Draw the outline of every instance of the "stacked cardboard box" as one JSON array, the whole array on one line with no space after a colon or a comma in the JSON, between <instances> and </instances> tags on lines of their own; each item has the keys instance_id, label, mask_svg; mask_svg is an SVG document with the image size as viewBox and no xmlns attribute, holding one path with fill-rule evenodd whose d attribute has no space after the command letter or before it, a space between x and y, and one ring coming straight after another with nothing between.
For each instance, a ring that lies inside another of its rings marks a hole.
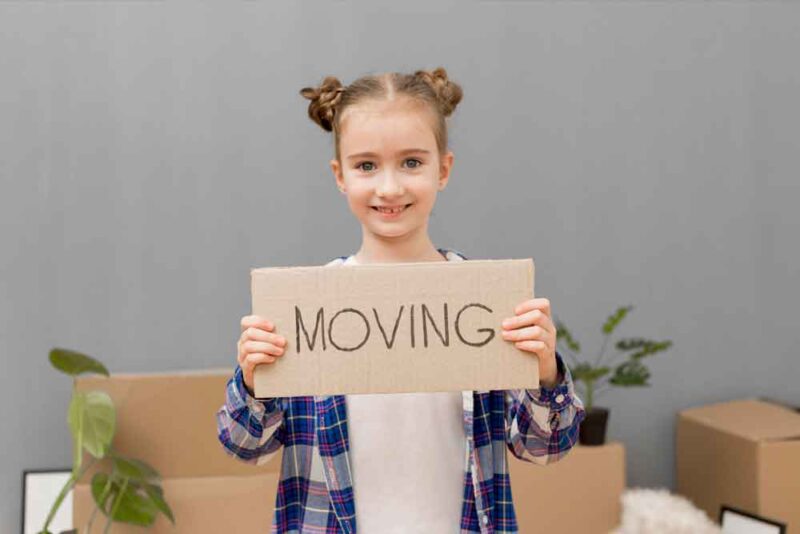
<instances>
[{"instance_id":1,"label":"stacked cardboard box","mask_svg":"<svg viewBox=\"0 0 800 534\"><path fill-rule=\"evenodd\" d=\"M268 464L256 467L234 459L225 453L217 439L215 413L224 402L225 386L231 370L210 372L142 375L114 375L110 378L91 377L79 378L77 384L79 390L105 390L111 395L117 410L117 430L113 446L121 454L146 461L160 472L166 499L176 516L176 527L164 518L160 516L151 531L156 533L269 532L276 492L280 459L271 460ZM73 491L73 517L76 528L85 525L94 507L87 476ZM141 528L115 524L113 533L143 533ZM93 532L102 532L105 518L94 522Z\"/></svg>"},{"instance_id":2,"label":"stacked cardboard box","mask_svg":"<svg viewBox=\"0 0 800 534\"><path fill-rule=\"evenodd\" d=\"M114 446L120 453L147 461L162 474L165 496L176 516L175 528L161 516L151 531L157 533L269 532L280 470L280 454L264 466L258 467L238 461L225 454L217 439L215 414L224 401L225 386L230 370L212 372L144 375L115 375L110 378L87 377L78 379L79 390L102 389L110 394L117 408L117 429ZM544 467L518 460L509 452L512 491L521 533L555 531L605 534L619 523L620 497L625 485L625 453L620 443L596 447L575 447L563 460ZM85 525L94 507L88 483L89 476L74 491L73 514L76 527ZM141 534L143 529L115 524L113 531L119 534ZM91 532L100 533L104 524L103 517Z\"/></svg>"},{"instance_id":3,"label":"stacked cardboard box","mask_svg":"<svg viewBox=\"0 0 800 534\"><path fill-rule=\"evenodd\" d=\"M678 415L676 453L677 491L690 499L713 519L717 521L722 506L734 507L787 525L787 534L800 534L800 414L791 408L760 400L748 399L709 405L685 410Z\"/></svg>"},{"instance_id":4,"label":"stacked cardboard box","mask_svg":"<svg viewBox=\"0 0 800 534\"><path fill-rule=\"evenodd\" d=\"M558 532L588 534L606 534L619 525L621 517L621 505L620 498L625 488L625 450L622 444L614 442L601 446L577 446L558 462L542 467L518 460L508 453L513 496L521 534L541 532Z\"/></svg>"}]
</instances>

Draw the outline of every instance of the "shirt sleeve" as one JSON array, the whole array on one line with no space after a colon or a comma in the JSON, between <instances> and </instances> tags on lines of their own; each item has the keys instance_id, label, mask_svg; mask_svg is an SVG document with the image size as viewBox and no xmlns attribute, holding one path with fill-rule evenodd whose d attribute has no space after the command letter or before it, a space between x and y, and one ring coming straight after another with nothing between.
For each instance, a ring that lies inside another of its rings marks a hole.
<instances>
[{"instance_id":1,"label":"shirt sleeve","mask_svg":"<svg viewBox=\"0 0 800 534\"><path fill-rule=\"evenodd\" d=\"M558 372L558 380L555 386L551 388L541 387L537 389L516 389L506 390L505 401L506 435L507 444L512 453L519 459L543 465L556 461L566 455L578 439L579 426L585 415L583 404L575 393L572 377L560 354L556 352Z\"/></svg>"},{"instance_id":2,"label":"shirt sleeve","mask_svg":"<svg viewBox=\"0 0 800 534\"><path fill-rule=\"evenodd\" d=\"M241 368L237 367L226 387L226 401L216 414L218 434L218 438L227 453L249 463L262 464L267 463L283 444L285 435L284 415L286 398L255 399L246 389Z\"/></svg>"}]
</instances>

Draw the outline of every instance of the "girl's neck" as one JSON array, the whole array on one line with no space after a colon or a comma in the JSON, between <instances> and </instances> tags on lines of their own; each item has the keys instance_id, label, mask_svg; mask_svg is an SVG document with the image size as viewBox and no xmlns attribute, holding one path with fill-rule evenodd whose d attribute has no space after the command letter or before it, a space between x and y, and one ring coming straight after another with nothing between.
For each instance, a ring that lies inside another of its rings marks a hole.
<instances>
[{"instance_id":1,"label":"girl's neck","mask_svg":"<svg viewBox=\"0 0 800 534\"><path fill-rule=\"evenodd\" d=\"M355 255L356 262L360 264L383 263L425 262L436 261L447 261L445 257L438 251L427 235L422 239L399 241L377 239L373 236L365 237L359 250Z\"/></svg>"}]
</instances>

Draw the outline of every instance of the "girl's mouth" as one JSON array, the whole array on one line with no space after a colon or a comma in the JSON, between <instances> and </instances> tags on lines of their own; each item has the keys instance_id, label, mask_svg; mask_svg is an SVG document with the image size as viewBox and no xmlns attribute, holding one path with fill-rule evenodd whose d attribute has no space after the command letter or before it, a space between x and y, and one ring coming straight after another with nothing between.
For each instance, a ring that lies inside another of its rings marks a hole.
<instances>
[{"instance_id":1,"label":"girl's mouth","mask_svg":"<svg viewBox=\"0 0 800 534\"><path fill-rule=\"evenodd\" d=\"M413 204L408 204L398 208L392 208L392 209L374 206L371 206L371 208L380 214L385 218L390 218L397 217L409 208Z\"/></svg>"}]
</instances>

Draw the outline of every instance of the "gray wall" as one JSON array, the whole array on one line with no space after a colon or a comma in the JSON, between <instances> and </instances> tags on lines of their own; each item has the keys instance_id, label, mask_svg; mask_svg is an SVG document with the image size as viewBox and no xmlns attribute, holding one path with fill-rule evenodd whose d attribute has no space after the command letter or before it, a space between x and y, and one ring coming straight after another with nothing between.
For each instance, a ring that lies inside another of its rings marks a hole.
<instances>
[{"instance_id":1,"label":"gray wall","mask_svg":"<svg viewBox=\"0 0 800 534\"><path fill-rule=\"evenodd\" d=\"M0 354L4 366L0 384L0 533L17 531L21 469L69 465L70 444L64 416L70 383L49 368L45 357L52 346L74 347L102 358L114 372L132 372L233 366L239 317L249 309L248 271L251 266L317 264L358 249L360 233L328 171L332 141L308 119L298 89L333 73L347 83L363 72L445 66L466 92L452 122L453 176L434 213L431 226L434 242L477 258L535 257L537 294L548 297L588 349L597 348L601 321L618 304L637 306L619 333L674 339L674 349L651 360L654 386L646 390L611 392L599 400L611 408L610 437L627 444L630 485L673 486L674 413L688 406L760 394L799 404L796 317L800 219L797 209L800 142L800 63L800 4L773 2L674 2L566 3L491 1L423 5L334 2L273 3L3 2L0 8Z\"/></svg>"}]
</instances>

